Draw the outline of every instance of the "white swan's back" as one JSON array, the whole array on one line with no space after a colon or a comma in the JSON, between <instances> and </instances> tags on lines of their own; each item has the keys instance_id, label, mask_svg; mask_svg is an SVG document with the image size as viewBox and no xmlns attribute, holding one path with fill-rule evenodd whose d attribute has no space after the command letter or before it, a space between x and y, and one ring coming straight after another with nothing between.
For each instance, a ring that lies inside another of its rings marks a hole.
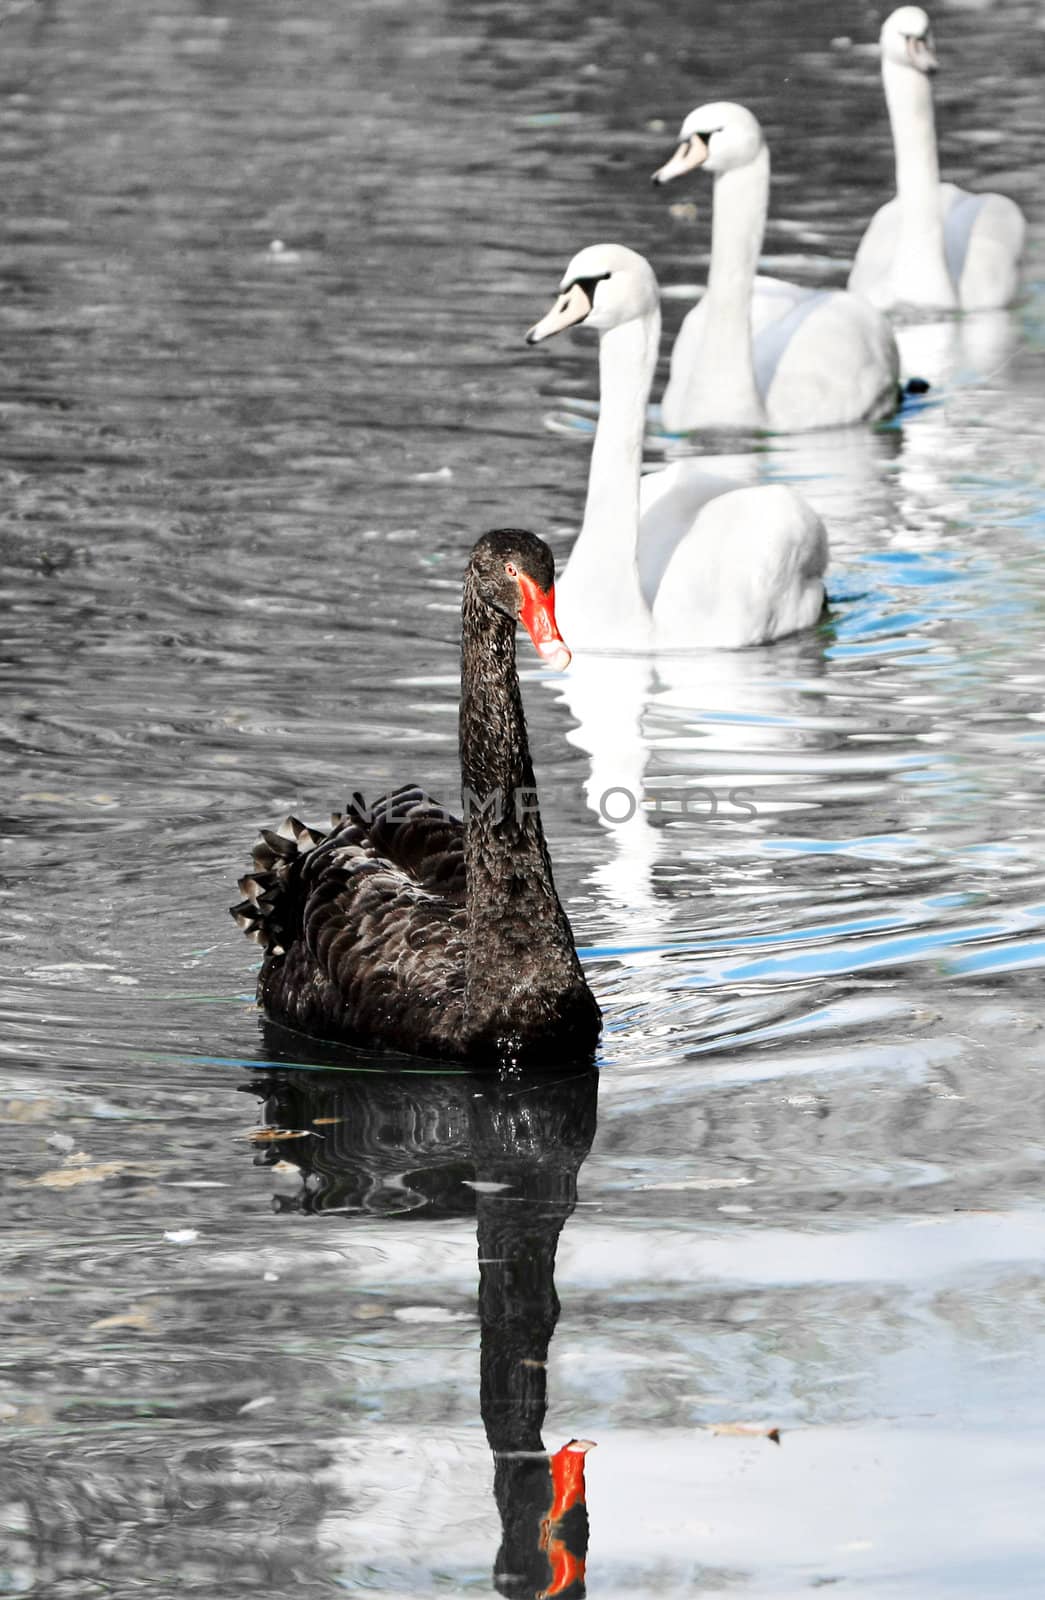
<instances>
[{"instance_id":1,"label":"white swan's back","mask_svg":"<svg viewBox=\"0 0 1045 1600\"><path fill-rule=\"evenodd\" d=\"M999 309L1011 303L1018 290L1026 230L1025 218L1017 205L1008 197L994 192L973 193L948 182L939 185L942 220L944 263L953 291L953 305L971 311ZM902 305L936 307L940 298L923 268L916 262L912 270L901 275L895 269L901 229L901 202L895 197L876 211L859 245L848 282L853 294L886 311Z\"/></svg>"},{"instance_id":2,"label":"white swan's back","mask_svg":"<svg viewBox=\"0 0 1045 1600\"><path fill-rule=\"evenodd\" d=\"M795 491L784 484L738 488L714 498L702 509L668 561L652 607L658 643L665 649L693 646L735 649L764 643L815 625L826 601L823 578L828 562L828 539L821 519Z\"/></svg>"},{"instance_id":3,"label":"white swan's back","mask_svg":"<svg viewBox=\"0 0 1045 1600\"><path fill-rule=\"evenodd\" d=\"M736 491L739 486L737 480L703 471L697 458L688 458L642 477L640 488L639 553L639 577L644 601L652 609L666 569L684 535L708 504L719 496Z\"/></svg>"},{"instance_id":4,"label":"white swan's back","mask_svg":"<svg viewBox=\"0 0 1045 1600\"><path fill-rule=\"evenodd\" d=\"M899 394L900 361L893 330L875 307L851 292L813 289L759 275L755 280L750 312L751 353L754 381L764 413L749 424L788 432L802 432L878 420L895 412ZM663 396L662 413L669 431L682 433L695 426L713 426L710 416L719 383L729 381L721 372L713 385L704 350L707 303L702 300L685 318L672 351L669 380Z\"/></svg>"},{"instance_id":5,"label":"white swan's back","mask_svg":"<svg viewBox=\"0 0 1045 1600\"><path fill-rule=\"evenodd\" d=\"M793 311L789 336L775 363L768 410L771 423L790 431L802 431L888 417L897 409L900 374L899 355L893 331L878 311L855 295L837 291L816 296L816 304L801 322ZM772 337L772 325L755 345L756 369L760 347Z\"/></svg>"}]
</instances>

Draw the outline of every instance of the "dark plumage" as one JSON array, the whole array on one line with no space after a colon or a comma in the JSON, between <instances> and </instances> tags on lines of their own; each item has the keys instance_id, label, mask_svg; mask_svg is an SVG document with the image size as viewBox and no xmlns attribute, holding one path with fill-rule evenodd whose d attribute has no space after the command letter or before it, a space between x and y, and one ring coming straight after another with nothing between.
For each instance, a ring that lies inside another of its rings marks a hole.
<instances>
[{"instance_id":1,"label":"dark plumage","mask_svg":"<svg viewBox=\"0 0 1045 1600\"><path fill-rule=\"evenodd\" d=\"M553 620L554 559L544 542L523 530L498 530L477 541L466 571L462 612L462 687L459 737L465 821L452 817L416 787L406 786L369 807L358 794L325 834L288 817L277 831L264 830L254 850L254 868L238 884L245 898L231 913L266 952L258 982L258 1000L274 1018L307 1034L439 1058L495 1064L552 1064L590 1057L599 1036L602 1018L579 965L568 920L557 898L540 820L515 661L515 623L523 620L540 654L554 666L570 659Z\"/></svg>"}]
</instances>

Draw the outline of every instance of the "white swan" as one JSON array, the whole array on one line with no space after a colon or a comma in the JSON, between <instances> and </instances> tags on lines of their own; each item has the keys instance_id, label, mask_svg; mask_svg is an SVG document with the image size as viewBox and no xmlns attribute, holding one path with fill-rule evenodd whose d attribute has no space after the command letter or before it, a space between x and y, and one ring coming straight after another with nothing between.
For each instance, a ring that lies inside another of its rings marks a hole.
<instances>
[{"instance_id":1,"label":"white swan","mask_svg":"<svg viewBox=\"0 0 1045 1600\"><path fill-rule=\"evenodd\" d=\"M897 196L876 212L858 248L848 287L879 307L907 306L973 310L998 308L1008 304L1016 292L1025 231L1024 215L1011 199L995 193L974 194L940 181L930 78L937 68L928 15L918 6L902 6L887 18L881 30L882 75L895 149Z\"/></svg>"},{"instance_id":2,"label":"white swan","mask_svg":"<svg viewBox=\"0 0 1045 1600\"><path fill-rule=\"evenodd\" d=\"M642 256L620 245L602 244L583 249L568 265L554 307L525 336L533 344L581 321L599 331L600 404L583 525L557 589L556 610L573 646L593 648L736 648L763 643L814 624L823 606L828 537L818 516L789 486L737 487L695 470L693 461L680 462L640 479L645 413L656 364L660 330L659 288L653 270Z\"/></svg>"},{"instance_id":3,"label":"white swan","mask_svg":"<svg viewBox=\"0 0 1045 1600\"><path fill-rule=\"evenodd\" d=\"M676 154L652 176L657 185L700 167L714 175L711 259L706 295L684 320L674 347L661 410L665 426L672 432L711 427L758 428L798 431L857 423L891 415L899 401L899 359L894 334L882 313L846 291L823 291L755 275L767 214L770 171L769 153L758 120L742 106L724 102L701 106L684 120Z\"/></svg>"}]
</instances>

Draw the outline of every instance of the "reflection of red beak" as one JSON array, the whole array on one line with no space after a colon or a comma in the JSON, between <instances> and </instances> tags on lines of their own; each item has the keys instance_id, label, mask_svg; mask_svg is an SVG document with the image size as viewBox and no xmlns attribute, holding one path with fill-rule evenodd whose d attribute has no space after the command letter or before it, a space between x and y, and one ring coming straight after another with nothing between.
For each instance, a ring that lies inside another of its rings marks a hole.
<instances>
[{"instance_id":1,"label":"reflection of red beak","mask_svg":"<svg viewBox=\"0 0 1045 1600\"><path fill-rule=\"evenodd\" d=\"M594 1441L575 1439L570 1441L551 1457L549 1463L553 1486L553 1502L546 1519L547 1524L553 1526L563 1518L573 1505L585 1501L584 1459L587 1452L594 1447Z\"/></svg>"},{"instance_id":2,"label":"reflection of red beak","mask_svg":"<svg viewBox=\"0 0 1045 1600\"><path fill-rule=\"evenodd\" d=\"M562 1541L556 1538L551 1540L547 1548L548 1557L552 1572L551 1582L547 1588L538 1591L537 1600L552 1600L552 1597L564 1594L569 1588L584 1581L586 1563L584 1558L574 1556Z\"/></svg>"},{"instance_id":3,"label":"reflection of red beak","mask_svg":"<svg viewBox=\"0 0 1045 1600\"><path fill-rule=\"evenodd\" d=\"M518 581L522 592L520 619L526 628L541 659L555 670L564 671L571 659L571 653L559 634L554 611L554 584L546 592L539 589L536 583L524 573L519 573Z\"/></svg>"},{"instance_id":4,"label":"reflection of red beak","mask_svg":"<svg viewBox=\"0 0 1045 1600\"><path fill-rule=\"evenodd\" d=\"M594 1446L594 1441L573 1438L549 1459L553 1493L552 1504L542 1523L540 1546L546 1553L551 1569L551 1581L548 1587L539 1592L538 1600L548 1600L564 1593L576 1584L583 1584L585 1576L586 1533L581 1553L572 1552L556 1532L557 1526L574 1507L585 1505L584 1457Z\"/></svg>"}]
</instances>

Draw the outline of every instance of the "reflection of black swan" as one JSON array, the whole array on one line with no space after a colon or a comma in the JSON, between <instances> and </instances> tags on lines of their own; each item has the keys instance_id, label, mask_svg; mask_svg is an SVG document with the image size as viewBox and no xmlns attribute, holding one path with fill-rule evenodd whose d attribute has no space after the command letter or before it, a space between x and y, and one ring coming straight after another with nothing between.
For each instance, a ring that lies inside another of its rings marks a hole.
<instances>
[{"instance_id":1,"label":"reflection of black swan","mask_svg":"<svg viewBox=\"0 0 1045 1600\"><path fill-rule=\"evenodd\" d=\"M484 535L472 551L463 588L460 742L465 822L450 817L418 789L406 788L368 808L359 796L326 836L289 817L277 833L265 830L254 851L254 870L239 882L245 898L232 914L265 951L258 987L259 999L272 1016L305 1033L440 1058L519 1063L577 1060L590 1056L598 1039L601 1016L578 963L568 920L558 900L539 816L515 660L515 623L522 620L543 659L560 668L570 661L553 618L554 561L545 543L524 531L502 530Z\"/></svg>"},{"instance_id":2,"label":"reflection of black swan","mask_svg":"<svg viewBox=\"0 0 1045 1600\"><path fill-rule=\"evenodd\" d=\"M503 1529L493 1578L499 1593L521 1600L553 1595L581 1600L588 1535L583 1469L587 1441L572 1441L549 1458L542 1443L549 1345L559 1314L553 1271L559 1234L576 1203L577 1175L595 1132L597 1075L590 1070L562 1078L520 1077L492 1084L488 1078L378 1072L349 1076L296 1072L259 1079L251 1088L265 1096L266 1132L309 1133L309 1138L266 1138L255 1159L264 1164L291 1163L300 1171L295 1191L277 1197L278 1209L402 1218L414 1227L429 1219L476 1211L479 1249L480 1410L494 1459L494 1490Z\"/></svg>"}]
</instances>

